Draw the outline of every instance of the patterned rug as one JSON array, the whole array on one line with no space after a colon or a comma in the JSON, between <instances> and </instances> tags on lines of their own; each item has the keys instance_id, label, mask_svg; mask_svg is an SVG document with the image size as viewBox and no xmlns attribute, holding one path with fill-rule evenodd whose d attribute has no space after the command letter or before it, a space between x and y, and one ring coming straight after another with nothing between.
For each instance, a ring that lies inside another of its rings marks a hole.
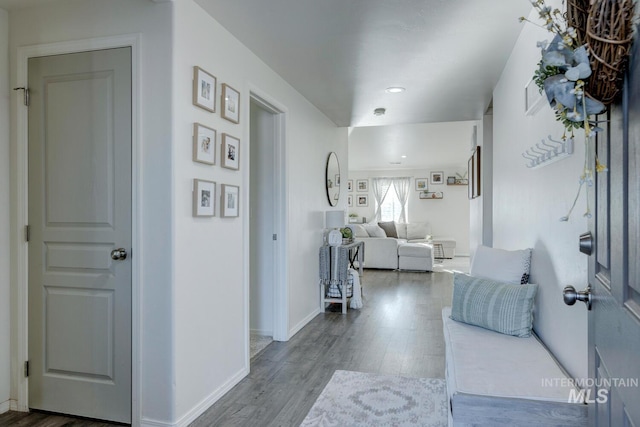
<instances>
[{"instance_id":1,"label":"patterned rug","mask_svg":"<svg viewBox=\"0 0 640 427\"><path fill-rule=\"evenodd\" d=\"M446 388L444 379L414 378L337 370L318 398L302 423L300 427L367 426L406 426L447 427L447 417Z\"/></svg>"}]
</instances>

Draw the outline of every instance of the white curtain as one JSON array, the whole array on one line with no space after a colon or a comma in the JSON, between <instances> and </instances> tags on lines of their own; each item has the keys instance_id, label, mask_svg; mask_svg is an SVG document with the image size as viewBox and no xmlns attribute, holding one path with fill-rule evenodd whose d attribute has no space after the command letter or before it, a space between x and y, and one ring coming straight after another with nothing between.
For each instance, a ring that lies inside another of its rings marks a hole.
<instances>
[{"instance_id":1,"label":"white curtain","mask_svg":"<svg viewBox=\"0 0 640 427\"><path fill-rule=\"evenodd\" d=\"M372 178L372 185L373 193L375 200L376 204L375 215L375 221L381 221L381 206L384 201L389 190L391 185L391 179L387 178Z\"/></svg>"},{"instance_id":2,"label":"white curtain","mask_svg":"<svg viewBox=\"0 0 640 427\"><path fill-rule=\"evenodd\" d=\"M406 214L407 202L410 192L410 177L400 177L398 178L393 178L392 181L397 197L401 205L401 209L398 221L400 223L406 223L407 221Z\"/></svg>"}]
</instances>

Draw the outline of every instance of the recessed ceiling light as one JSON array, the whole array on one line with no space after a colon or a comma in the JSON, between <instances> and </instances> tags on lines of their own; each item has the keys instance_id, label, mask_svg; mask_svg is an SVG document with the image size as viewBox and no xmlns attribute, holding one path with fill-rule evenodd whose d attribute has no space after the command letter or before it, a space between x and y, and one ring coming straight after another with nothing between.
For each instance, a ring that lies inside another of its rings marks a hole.
<instances>
[{"instance_id":1,"label":"recessed ceiling light","mask_svg":"<svg viewBox=\"0 0 640 427\"><path fill-rule=\"evenodd\" d=\"M390 87L386 89L387 94L388 93L400 93L405 91L405 88L401 87Z\"/></svg>"},{"instance_id":2,"label":"recessed ceiling light","mask_svg":"<svg viewBox=\"0 0 640 427\"><path fill-rule=\"evenodd\" d=\"M403 163L399 162L392 162L394 161L388 163L391 165L400 165Z\"/></svg>"},{"instance_id":3,"label":"recessed ceiling light","mask_svg":"<svg viewBox=\"0 0 640 427\"><path fill-rule=\"evenodd\" d=\"M407 158L407 156L406 155L402 155L401 158Z\"/></svg>"},{"instance_id":4,"label":"recessed ceiling light","mask_svg":"<svg viewBox=\"0 0 640 427\"><path fill-rule=\"evenodd\" d=\"M381 116L385 114L386 110L385 108L376 108L374 111L374 115L379 116Z\"/></svg>"}]
</instances>

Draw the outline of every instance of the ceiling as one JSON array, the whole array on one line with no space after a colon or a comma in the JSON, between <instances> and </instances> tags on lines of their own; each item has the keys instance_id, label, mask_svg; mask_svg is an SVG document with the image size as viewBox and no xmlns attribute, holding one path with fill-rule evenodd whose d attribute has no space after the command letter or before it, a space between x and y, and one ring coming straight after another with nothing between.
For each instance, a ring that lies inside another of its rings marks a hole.
<instances>
[{"instance_id":1,"label":"ceiling","mask_svg":"<svg viewBox=\"0 0 640 427\"><path fill-rule=\"evenodd\" d=\"M470 150L475 121L460 121L456 122L409 124L350 128L349 133L349 146L348 167L349 171L391 170L408 169L443 170L449 173L466 170L468 158L471 154Z\"/></svg>"},{"instance_id":2,"label":"ceiling","mask_svg":"<svg viewBox=\"0 0 640 427\"><path fill-rule=\"evenodd\" d=\"M532 4L527 0L194 0L238 39L339 126L371 126L404 123L442 122L480 119L489 104L492 93L521 28L518 17L528 16ZM393 85L407 88L403 94L389 94L384 91ZM373 110L379 107L387 108L385 116L373 116Z\"/></svg>"},{"instance_id":3,"label":"ceiling","mask_svg":"<svg viewBox=\"0 0 640 427\"><path fill-rule=\"evenodd\" d=\"M480 119L490 104L493 90L522 27L517 18L529 14L532 4L527 0L194 0L222 25L337 125L358 128L349 130L349 169L400 169L437 167L437 164L465 165L471 136L469 121ZM53 0L0 0L0 8L10 10L58 1ZM404 87L407 91L397 94L386 93L385 89L392 86ZM435 124L427 130L409 127L404 124ZM374 116L373 110L381 107L386 109L386 115ZM455 127L442 122L464 122Z\"/></svg>"}]
</instances>

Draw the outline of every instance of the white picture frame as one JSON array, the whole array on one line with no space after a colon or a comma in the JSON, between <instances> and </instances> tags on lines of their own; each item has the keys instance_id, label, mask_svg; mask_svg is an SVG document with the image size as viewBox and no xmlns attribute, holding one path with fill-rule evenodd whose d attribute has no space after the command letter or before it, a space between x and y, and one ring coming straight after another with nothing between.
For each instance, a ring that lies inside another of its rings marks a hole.
<instances>
[{"instance_id":1,"label":"white picture frame","mask_svg":"<svg viewBox=\"0 0 640 427\"><path fill-rule=\"evenodd\" d=\"M240 115L240 93L236 90L223 82L222 87L222 107L221 114L222 118L237 124L239 123Z\"/></svg>"},{"instance_id":2,"label":"white picture frame","mask_svg":"<svg viewBox=\"0 0 640 427\"><path fill-rule=\"evenodd\" d=\"M359 207L368 207L368 194L357 194L356 197L356 206Z\"/></svg>"},{"instance_id":3,"label":"white picture frame","mask_svg":"<svg viewBox=\"0 0 640 427\"><path fill-rule=\"evenodd\" d=\"M234 185L222 184L221 187L221 217L229 218L232 217L239 217L239 187Z\"/></svg>"},{"instance_id":4,"label":"white picture frame","mask_svg":"<svg viewBox=\"0 0 640 427\"><path fill-rule=\"evenodd\" d=\"M194 66L193 87L193 104L207 111L215 113L215 106L217 83L217 78L198 66Z\"/></svg>"},{"instance_id":5,"label":"white picture frame","mask_svg":"<svg viewBox=\"0 0 640 427\"><path fill-rule=\"evenodd\" d=\"M216 161L216 130L198 123L194 123L193 138L193 161L211 165L215 165Z\"/></svg>"},{"instance_id":6,"label":"white picture frame","mask_svg":"<svg viewBox=\"0 0 640 427\"><path fill-rule=\"evenodd\" d=\"M524 107L525 111L525 115L531 116L538 112L544 104L545 97L543 93L541 93L538 86L532 78L527 84L524 89L524 99L525 103Z\"/></svg>"},{"instance_id":7,"label":"white picture frame","mask_svg":"<svg viewBox=\"0 0 640 427\"><path fill-rule=\"evenodd\" d=\"M216 183L212 181L197 179L193 179L193 217L211 217L215 216L216 185Z\"/></svg>"},{"instance_id":8,"label":"white picture frame","mask_svg":"<svg viewBox=\"0 0 640 427\"><path fill-rule=\"evenodd\" d=\"M362 179L364 180L356 180L356 191L361 192L368 192L368 180L366 179Z\"/></svg>"},{"instance_id":9,"label":"white picture frame","mask_svg":"<svg viewBox=\"0 0 640 427\"><path fill-rule=\"evenodd\" d=\"M228 134L224 133L222 134L221 155L221 166L225 168L235 170L239 170L240 162L240 140Z\"/></svg>"}]
</instances>

